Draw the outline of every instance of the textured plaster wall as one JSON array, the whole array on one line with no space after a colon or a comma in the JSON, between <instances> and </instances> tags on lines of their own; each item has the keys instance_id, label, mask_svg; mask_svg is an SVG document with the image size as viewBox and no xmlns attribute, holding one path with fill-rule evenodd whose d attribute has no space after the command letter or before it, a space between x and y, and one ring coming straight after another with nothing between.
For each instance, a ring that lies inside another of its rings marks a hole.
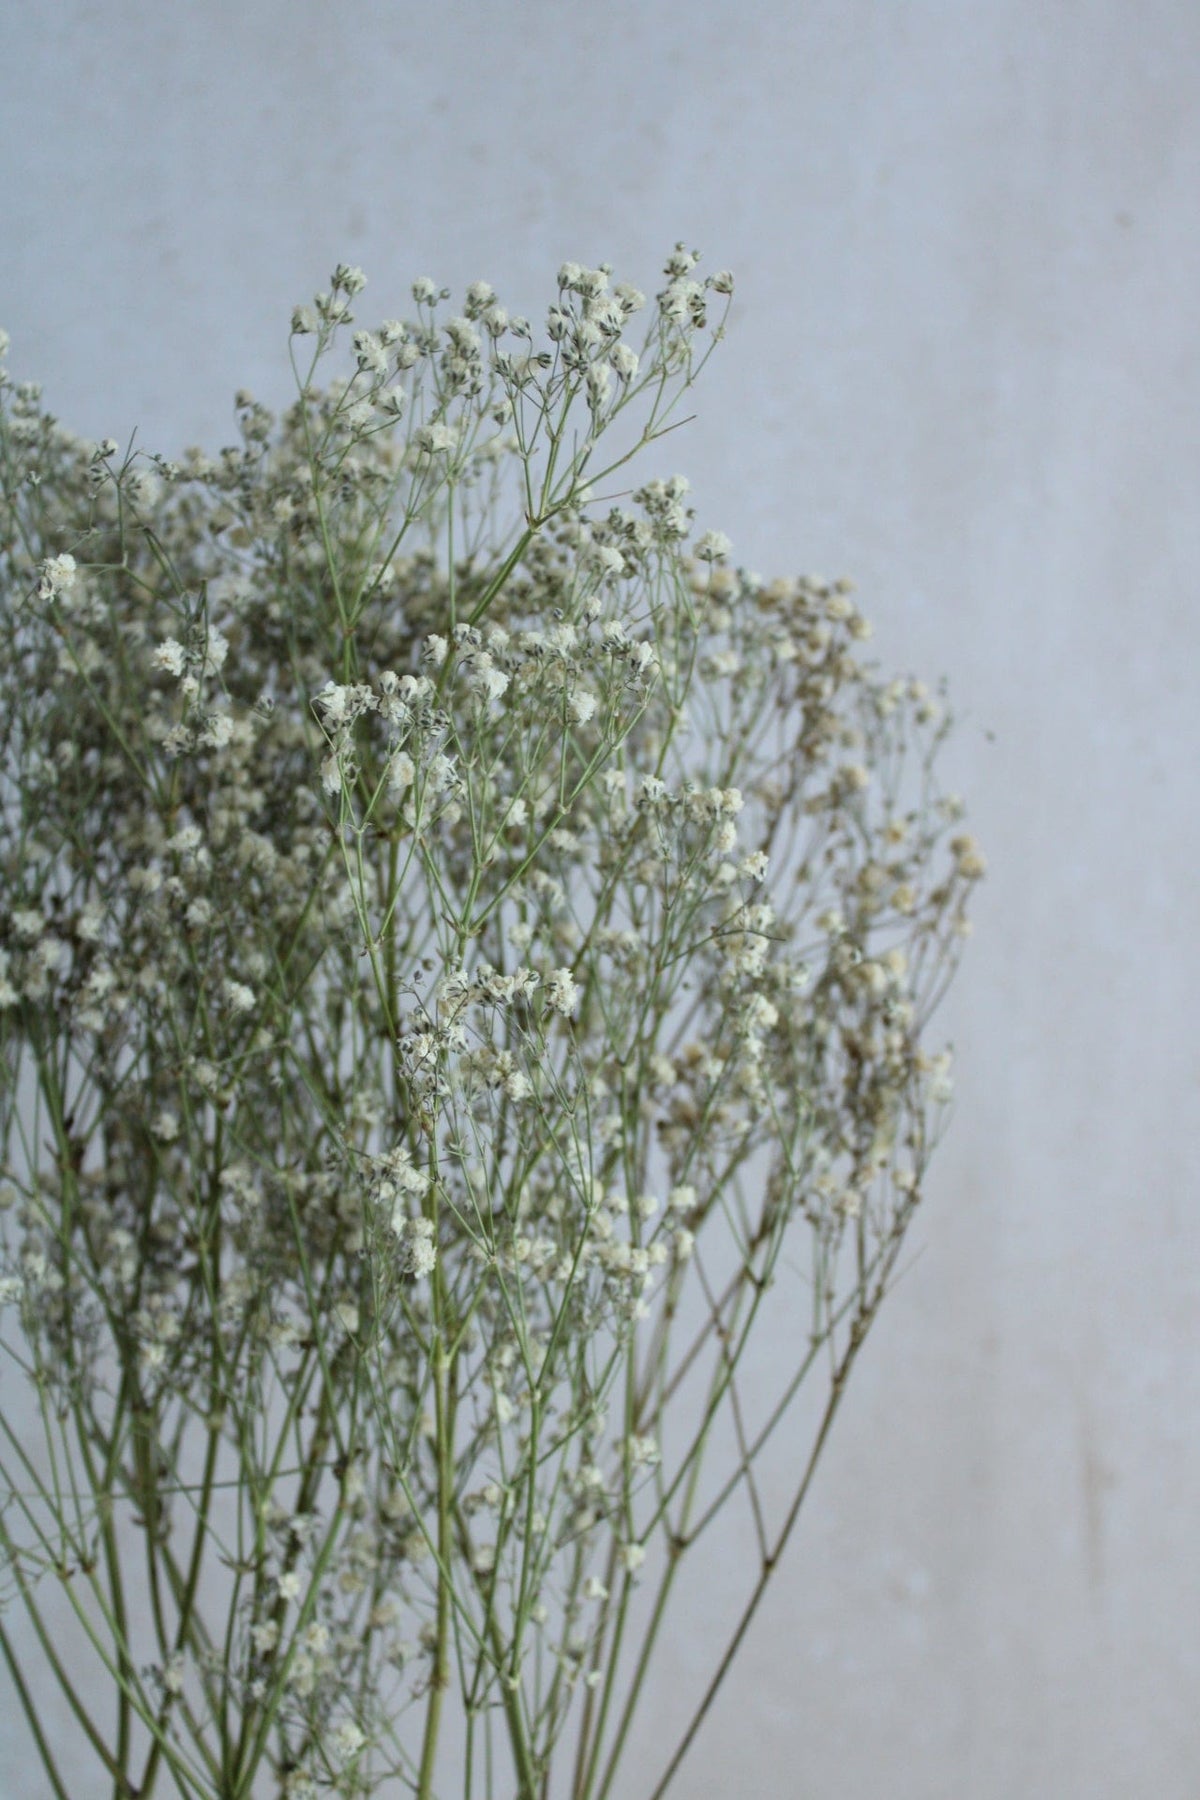
<instances>
[{"instance_id":1,"label":"textured plaster wall","mask_svg":"<svg viewBox=\"0 0 1200 1800\"><path fill-rule=\"evenodd\" d=\"M921 1250L860 1363L804 1524L678 1790L686 1800L759 1792L811 1800L1193 1799L1200 1790L1200 1208L1197 1189L1198 626L1200 14L1192 0L841 0L835 3L317 4L315 0L146 5L64 0L9 10L0 78L0 318L13 335L13 372L44 380L52 406L80 430L164 447L228 441L234 387L285 399L287 316L342 256L367 267L371 317L403 309L411 277L490 278L512 307L540 311L561 258L605 259L647 288L679 235L740 276L732 330L697 391L698 420L663 453L692 476L703 522L726 530L753 567L854 574L886 662L949 679L965 719L948 762L992 862L963 976L943 1019L960 1052L959 1110L914 1236ZM714 1547L655 1682L638 1742L649 1770L674 1738L745 1580L732 1538ZM24 1800L43 1794L0 1671L0 1792Z\"/></svg>"}]
</instances>

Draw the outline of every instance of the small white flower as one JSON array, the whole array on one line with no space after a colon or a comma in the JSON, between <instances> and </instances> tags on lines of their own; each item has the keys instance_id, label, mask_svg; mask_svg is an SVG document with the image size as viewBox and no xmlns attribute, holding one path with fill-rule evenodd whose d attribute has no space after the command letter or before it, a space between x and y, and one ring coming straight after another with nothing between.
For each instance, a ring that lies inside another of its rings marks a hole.
<instances>
[{"instance_id":1,"label":"small white flower","mask_svg":"<svg viewBox=\"0 0 1200 1800\"><path fill-rule=\"evenodd\" d=\"M685 275L695 266L699 259L699 253L694 250L688 251L685 240L678 240L672 253L668 258L664 267L664 273L677 276Z\"/></svg>"},{"instance_id":2,"label":"small white flower","mask_svg":"<svg viewBox=\"0 0 1200 1800\"><path fill-rule=\"evenodd\" d=\"M366 1741L365 1735L359 1726L352 1720L344 1720L332 1733L332 1743L335 1750L340 1756L346 1759L354 1757L362 1748Z\"/></svg>"},{"instance_id":3,"label":"small white flower","mask_svg":"<svg viewBox=\"0 0 1200 1800\"><path fill-rule=\"evenodd\" d=\"M732 541L722 532L709 530L703 533L694 546L694 553L699 559L710 562L725 560L732 550Z\"/></svg>"},{"instance_id":4,"label":"small white flower","mask_svg":"<svg viewBox=\"0 0 1200 1800\"><path fill-rule=\"evenodd\" d=\"M201 746L220 750L225 748L234 736L235 724L232 714L227 711L219 711L209 715L199 735L198 741Z\"/></svg>"},{"instance_id":5,"label":"small white flower","mask_svg":"<svg viewBox=\"0 0 1200 1800\"><path fill-rule=\"evenodd\" d=\"M42 600L52 599L74 587L77 577L77 565L74 557L68 553L64 553L45 559L41 566L38 594Z\"/></svg>"},{"instance_id":6,"label":"small white flower","mask_svg":"<svg viewBox=\"0 0 1200 1800\"><path fill-rule=\"evenodd\" d=\"M386 351L379 337L373 333L365 330L354 332L353 344L360 371L382 374L386 373L388 362Z\"/></svg>"},{"instance_id":7,"label":"small white flower","mask_svg":"<svg viewBox=\"0 0 1200 1800\"><path fill-rule=\"evenodd\" d=\"M314 703L320 706L325 716L326 727L351 723L365 712L377 709L379 701L368 685L362 683L343 685L330 681L314 698Z\"/></svg>"},{"instance_id":8,"label":"small white flower","mask_svg":"<svg viewBox=\"0 0 1200 1800\"><path fill-rule=\"evenodd\" d=\"M423 1216L409 1222L407 1233L407 1255L409 1269L414 1278L419 1280L431 1274L436 1264L437 1254L432 1223Z\"/></svg>"},{"instance_id":9,"label":"small white flower","mask_svg":"<svg viewBox=\"0 0 1200 1800\"><path fill-rule=\"evenodd\" d=\"M461 316L450 319L443 328L456 352L469 358L477 357L480 350L480 337L477 329L470 319Z\"/></svg>"},{"instance_id":10,"label":"small white flower","mask_svg":"<svg viewBox=\"0 0 1200 1800\"><path fill-rule=\"evenodd\" d=\"M398 750L391 756L388 767L388 783L390 791L394 794L403 793L411 786L415 777L415 765L412 758L406 751Z\"/></svg>"},{"instance_id":11,"label":"small white flower","mask_svg":"<svg viewBox=\"0 0 1200 1800\"><path fill-rule=\"evenodd\" d=\"M181 857L194 857L203 843L203 835L198 824L182 824L174 836L167 839L167 850L176 850Z\"/></svg>"},{"instance_id":12,"label":"small white flower","mask_svg":"<svg viewBox=\"0 0 1200 1800\"><path fill-rule=\"evenodd\" d=\"M447 452L453 449L457 442L457 436L453 429L442 422L422 426L416 433L414 440L419 450L430 455Z\"/></svg>"},{"instance_id":13,"label":"small white flower","mask_svg":"<svg viewBox=\"0 0 1200 1800\"><path fill-rule=\"evenodd\" d=\"M201 674L205 676L217 673L223 667L228 651L228 641L220 631L210 630L207 637Z\"/></svg>"},{"instance_id":14,"label":"small white flower","mask_svg":"<svg viewBox=\"0 0 1200 1800\"><path fill-rule=\"evenodd\" d=\"M554 970L547 980L545 989L548 1007L564 1016L569 1016L574 1010L579 998L579 990L570 969L564 967Z\"/></svg>"},{"instance_id":15,"label":"small white flower","mask_svg":"<svg viewBox=\"0 0 1200 1800\"><path fill-rule=\"evenodd\" d=\"M977 839L972 834L962 834L951 840L950 849L956 860L956 873L963 878L969 880L979 880L986 872L986 860L979 847Z\"/></svg>"},{"instance_id":16,"label":"small white flower","mask_svg":"<svg viewBox=\"0 0 1200 1800\"><path fill-rule=\"evenodd\" d=\"M481 652L473 659L470 670L471 685L488 699L500 699L509 687L509 676L495 666L489 652Z\"/></svg>"},{"instance_id":17,"label":"small white flower","mask_svg":"<svg viewBox=\"0 0 1200 1800\"><path fill-rule=\"evenodd\" d=\"M621 575L625 567L625 558L620 549L612 545L593 546L589 553L589 559L594 567L603 575ZM609 620L604 628L605 641L619 642L624 640L625 630L620 621Z\"/></svg>"},{"instance_id":18,"label":"small white flower","mask_svg":"<svg viewBox=\"0 0 1200 1800\"><path fill-rule=\"evenodd\" d=\"M594 363L588 368L586 380L589 404L593 410L600 410L606 404L611 387L612 371L607 363Z\"/></svg>"}]
</instances>

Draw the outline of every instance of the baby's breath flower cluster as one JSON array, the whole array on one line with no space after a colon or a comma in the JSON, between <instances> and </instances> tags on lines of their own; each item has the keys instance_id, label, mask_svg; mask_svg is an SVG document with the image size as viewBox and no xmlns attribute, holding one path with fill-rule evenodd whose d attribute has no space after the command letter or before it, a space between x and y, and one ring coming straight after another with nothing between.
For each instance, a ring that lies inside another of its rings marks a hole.
<instances>
[{"instance_id":1,"label":"baby's breath flower cluster","mask_svg":"<svg viewBox=\"0 0 1200 1800\"><path fill-rule=\"evenodd\" d=\"M298 399L279 419L241 392L236 445L171 461L81 441L45 410L36 385L0 385L0 720L6 774L0 792L0 1342L29 1385L36 1431L7 1418L0 1441L1 1644L51 1792L66 1800L43 1694L57 1683L113 1795L213 1800L445 1792L442 1746L456 1738L468 1791L605 1800L614 1784L648 1658L691 1550L735 1493L749 1499L759 1560L743 1623L695 1714L702 1718L786 1540L854 1359L887 1290L950 1095L949 1055L926 1047L926 1025L955 965L983 858L933 769L949 721L941 700L860 660L869 629L844 582L751 574L719 530L696 532L684 477L623 473L662 438L722 328L733 281L678 245L654 300L600 268L565 262L540 332L477 281L456 312L433 280L414 282L410 317L361 322L362 271L344 265L291 322ZM783 1520L769 1522L755 1469L808 1376L820 1393L814 1442ZM745 1346L770 1318L783 1354L774 1391L747 1392ZM46 1666L26 1680L11 1623L20 1612ZM47 1627L47 1586L79 1625L74 1646ZM116 1712L92 1710L98 1673L112 1683Z\"/></svg>"}]
</instances>

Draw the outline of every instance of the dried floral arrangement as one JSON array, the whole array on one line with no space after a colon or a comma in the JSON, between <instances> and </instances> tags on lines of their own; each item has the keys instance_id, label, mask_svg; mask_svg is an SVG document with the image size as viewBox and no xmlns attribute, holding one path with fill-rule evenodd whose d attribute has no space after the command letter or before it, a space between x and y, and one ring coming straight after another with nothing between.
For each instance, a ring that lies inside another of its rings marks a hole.
<instances>
[{"instance_id":1,"label":"dried floral arrangement","mask_svg":"<svg viewBox=\"0 0 1200 1800\"><path fill-rule=\"evenodd\" d=\"M685 479L625 472L663 437L723 328L733 281L678 245L652 302L603 267L563 266L542 337L479 281L449 318L446 291L417 281L412 318L352 330L365 277L348 266L291 323L298 399L279 419L241 393L236 447L174 461L81 441L45 411L35 384L0 387L3 805L0 832L0 1332L5 1368L0 1444L0 1648L50 1795L70 1800L54 1718L67 1708L112 1800L515 1793L522 1800L664 1794L779 1561L855 1359L889 1287L946 1111L949 1055L926 1047L928 1021L956 967L983 858L933 771L950 715L919 681L882 679L858 650L870 633L844 582L753 576L718 531L695 535ZM646 1671L697 1543L734 1498L746 1501L754 1545L743 1612L681 1741L652 1772L621 1763ZM790 1504L771 1520L755 1472L803 1393L816 1393ZM746 1382L747 1344L770 1328L774 1388Z\"/></svg>"}]
</instances>

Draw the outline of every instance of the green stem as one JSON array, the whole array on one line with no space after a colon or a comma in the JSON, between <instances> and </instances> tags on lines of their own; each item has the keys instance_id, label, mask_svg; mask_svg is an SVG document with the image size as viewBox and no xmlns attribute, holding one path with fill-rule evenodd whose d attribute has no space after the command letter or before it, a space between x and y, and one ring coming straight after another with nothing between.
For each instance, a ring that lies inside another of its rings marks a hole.
<instances>
[{"instance_id":1,"label":"green stem","mask_svg":"<svg viewBox=\"0 0 1200 1800\"><path fill-rule=\"evenodd\" d=\"M0 1646L19 1697L28 1724L35 1741L40 1759L57 1800L71 1800L59 1773L44 1732L37 1711L13 1651L7 1631L0 1623Z\"/></svg>"},{"instance_id":2,"label":"green stem","mask_svg":"<svg viewBox=\"0 0 1200 1800\"><path fill-rule=\"evenodd\" d=\"M778 1565L797 1520L844 1393L849 1373L865 1335L864 1327L852 1332L849 1345L835 1372L830 1394L805 1470L782 1527L769 1554L763 1558L759 1577L699 1705L649 1800L661 1800L679 1768L709 1712L758 1609L771 1577Z\"/></svg>"},{"instance_id":3,"label":"green stem","mask_svg":"<svg viewBox=\"0 0 1200 1800\"><path fill-rule=\"evenodd\" d=\"M454 1479L453 1462L453 1406L443 1334L439 1327L433 1346L435 1407L435 1424L438 1450L437 1509L438 1568L434 1656L430 1679L417 1787L417 1800L431 1800L444 1693L449 1684L448 1644L449 1640L451 1567L453 1551L451 1538ZM435 1279L435 1292L441 1292L440 1273Z\"/></svg>"}]
</instances>

